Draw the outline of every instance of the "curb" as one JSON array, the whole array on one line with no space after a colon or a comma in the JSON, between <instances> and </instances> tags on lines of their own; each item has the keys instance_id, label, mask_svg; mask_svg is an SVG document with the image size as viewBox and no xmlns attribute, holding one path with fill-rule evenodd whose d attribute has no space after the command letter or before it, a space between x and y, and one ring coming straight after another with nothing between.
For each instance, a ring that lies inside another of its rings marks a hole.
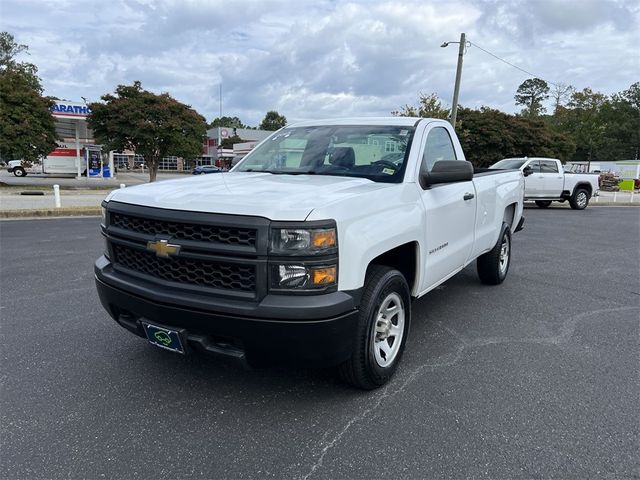
<instances>
[{"instance_id":1,"label":"curb","mask_svg":"<svg viewBox=\"0 0 640 480\"><path fill-rule=\"evenodd\" d=\"M26 209L8 210L0 211L0 218L29 218L58 217L81 216L101 216L101 207L78 207L74 208L66 208L34 209Z\"/></svg>"},{"instance_id":2,"label":"curb","mask_svg":"<svg viewBox=\"0 0 640 480\"><path fill-rule=\"evenodd\" d=\"M640 202L632 202L634 203L628 202L590 202L587 208L592 207L604 206L608 207L612 206L625 207L640 207Z\"/></svg>"}]
</instances>

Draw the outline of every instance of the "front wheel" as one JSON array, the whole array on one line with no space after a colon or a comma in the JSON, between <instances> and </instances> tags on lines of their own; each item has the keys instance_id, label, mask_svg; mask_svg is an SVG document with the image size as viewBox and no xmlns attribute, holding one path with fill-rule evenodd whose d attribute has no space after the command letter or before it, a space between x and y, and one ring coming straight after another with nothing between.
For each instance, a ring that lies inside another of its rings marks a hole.
<instances>
[{"instance_id":1,"label":"front wheel","mask_svg":"<svg viewBox=\"0 0 640 480\"><path fill-rule=\"evenodd\" d=\"M497 285L502 283L506 277L509 269L511 256L511 234L509 224L503 223L500 235L497 243L490 251L480 256L477 261L477 272L482 283L490 285Z\"/></svg>"},{"instance_id":2,"label":"front wheel","mask_svg":"<svg viewBox=\"0 0 640 480\"><path fill-rule=\"evenodd\" d=\"M589 202L589 195L587 189L577 189L571 197L569 202L572 209L581 210L585 209Z\"/></svg>"},{"instance_id":3,"label":"front wheel","mask_svg":"<svg viewBox=\"0 0 640 480\"><path fill-rule=\"evenodd\" d=\"M23 177L27 174L24 168L20 167L15 167L13 170L13 172L14 176L19 177Z\"/></svg>"},{"instance_id":4,"label":"front wheel","mask_svg":"<svg viewBox=\"0 0 640 480\"><path fill-rule=\"evenodd\" d=\"M547 208L551 205L552 201L544 200L539 200L535 202L538 207L541 208Z\"/></svg>"},{"instance_id":5,"label":"front wheel","mask_svg":"<svg viewBox=\"0 0 640 480\"><path fill-rule=\"evenodd\" d=\"M344 381L358 388L369 390L382 386L392 377L402 356L409 328L411 313L409 288L405 278L399 271L385 266L373 265L369 270L362 298L351 358L339 366L339 372Z\"/></svg>"}]
</instances>

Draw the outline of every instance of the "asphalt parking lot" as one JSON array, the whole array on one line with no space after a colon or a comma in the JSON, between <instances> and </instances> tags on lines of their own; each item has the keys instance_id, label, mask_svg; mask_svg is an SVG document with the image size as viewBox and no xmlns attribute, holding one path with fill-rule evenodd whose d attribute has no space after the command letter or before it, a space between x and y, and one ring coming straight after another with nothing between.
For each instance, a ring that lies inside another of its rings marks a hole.
<instances>
[{"instance_id":1,"label":"asphalt parking lot","mask_svg":"<svg viewBox=\"0 0 640 480\"><path fill-rule=\"evenodd\" d=\"M514 256L507 281L497 288L480 285L473 266L415 303L412 331L400 369L389 385L375 392L355 391L337 381L331 372L285 368L237 369L197 355L184 357L156 349L117 326L100 307L93 283L93 262L103 249L96 218L0 221L0 315L1 321L0 478L465 478L637 478L640 474L640 382L639 378L640 256L640 209L602 207L582 210L528 208L526 229L514 237Z\"/></svg>"}]
</instances>

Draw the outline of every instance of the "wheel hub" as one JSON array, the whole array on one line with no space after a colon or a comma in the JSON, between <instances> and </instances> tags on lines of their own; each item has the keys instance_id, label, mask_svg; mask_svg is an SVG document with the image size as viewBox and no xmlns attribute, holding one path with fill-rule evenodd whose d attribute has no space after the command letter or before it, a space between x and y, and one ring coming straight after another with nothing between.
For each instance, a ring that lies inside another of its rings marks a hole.
<instances>
[{"instance_id":1,"label":"wheel hub","mask_svg":"<svg viewBox=\"0 0 640 480\"><path fill-rule=\"evenodd\" d=\"M403 334L404 334L405 311L404 303L399 294L394 292L387 295L380 305L377 313L375 326L373 330L371 345L376 363L381 367L386 367L392 364L401 348Z\"/></svg>"},{"instance_id":2,"label":"wheel hub","mask_svg":"<svg viewBox=\"0 0 640 480\"><path fill-rule=\"evenodd\" d=\"M583 192L582 192L578 195L577 200L577 202L580 207L581 205L581 207L585 205L587 200L587 195Z\"/></svg>"},{"instance_id":3,"label":"wheel hub","mask_svg":"<svg viewBox=\"0 0 640 480\"><path fill-rule=\"evenodd\" d=\"M384 340L388 338L391 332L392 322L387 318L378 318L377 322L376 331L376 340Z\"/></svg>"}]
</instances>

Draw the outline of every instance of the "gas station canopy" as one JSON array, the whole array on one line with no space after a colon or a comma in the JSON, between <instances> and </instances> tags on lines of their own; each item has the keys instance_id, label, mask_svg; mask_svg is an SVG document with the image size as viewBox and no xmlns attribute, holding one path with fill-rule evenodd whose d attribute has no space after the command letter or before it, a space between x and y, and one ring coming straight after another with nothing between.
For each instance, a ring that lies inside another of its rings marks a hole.
<instances>
[{"instance_id":1,"label":"gas station canopy","mask_svg":"<svg viewBox=\"0 0 640 480\"><path fill-rule=\"evenodd\" d=\"M99 146L94 145L93 134L88 127L87 120L87 116L91 113L91 109L85 104L63 100L56 100L51 109L52 116L56 119L56 133L67 143L75 143L77 171L77 177L80 178L83 170L82 165L81 150L84 150L85 156L85 167L88 177L102 177L103 173L102 162L102 158ZM109 172L114 172L112 156L110 154L109 163Z\"/></svg>"}]
</instances>

